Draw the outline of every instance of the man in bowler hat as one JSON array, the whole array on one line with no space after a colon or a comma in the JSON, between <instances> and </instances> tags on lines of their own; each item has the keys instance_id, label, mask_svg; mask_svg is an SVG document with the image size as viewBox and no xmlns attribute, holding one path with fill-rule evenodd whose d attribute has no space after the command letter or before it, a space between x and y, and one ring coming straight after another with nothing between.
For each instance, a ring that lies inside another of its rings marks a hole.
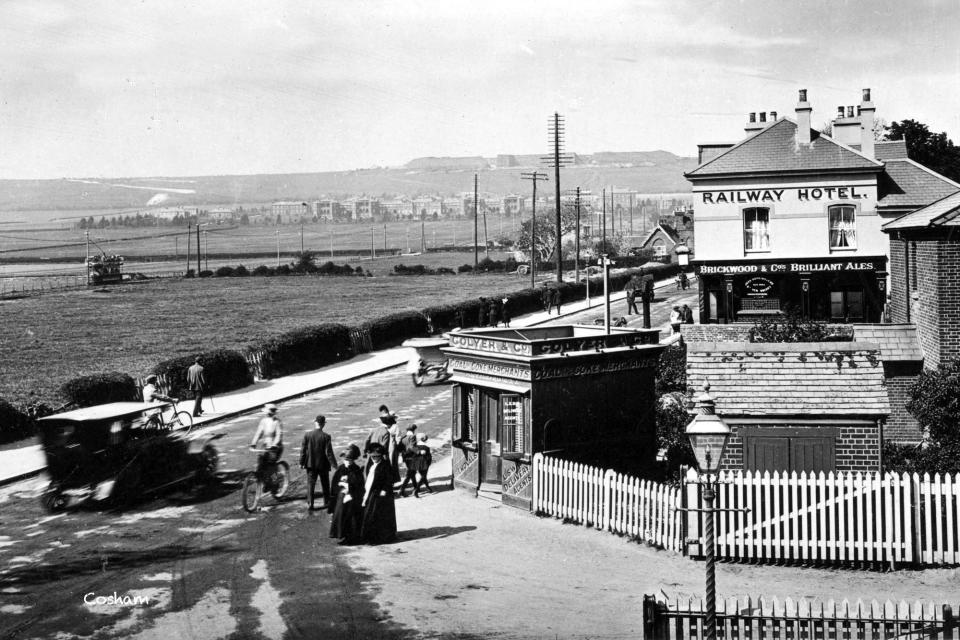
<instances>
[{"instance_id":1,"label":"man in bowler hat","mask_svg":"<svg viewBox=\"0 0 960 640\"><path fill-rule=\"evenodd\" d=\"M194 395L195 400L192 413L193 417L199 417L202 413L202 401L206 387L206 382L200 356L194 358L194 364L188 368L187 374L187 378L189 389Z\"/></svg>"},{"instance_id":2,"label":"man in bowler hat","mask_svg":"<svg viewBox=\"0 0 960 640\"><path fill-rule=\"evenodd\" d=\"M337 459L333 452L331 436L324 431L326 419L324 415L317 415L314 422L314 429L307 431L304 436L300 456L300 466L306 470L308 477L307 502L310 510L314 509L314 491L319 476L324 502L324 507L328 506L331 497L330 488L330 470L338 464Z\"/></svg>"}]
</instances>

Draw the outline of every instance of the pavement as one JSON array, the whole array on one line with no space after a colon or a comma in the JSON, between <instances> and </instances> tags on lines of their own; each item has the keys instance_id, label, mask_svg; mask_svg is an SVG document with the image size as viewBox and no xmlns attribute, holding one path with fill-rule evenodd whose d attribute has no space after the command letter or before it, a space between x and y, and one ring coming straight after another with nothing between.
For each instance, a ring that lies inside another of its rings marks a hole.
<instances>
[{"instance_id":1,"label":"pavement","mask_svg":"<svg viewBox=\"0 0 960 640\"><path fill-rule=\"evenodd\" d=\"M233 391L215 395L204 400L205 406L212 406L213 410L194 419L194 426L209 426L223 420L255 410L267 403L275 403L300 396L406 364L412 355L410 348L398 347L356 356L348 361L280 378L257 381L252 385ZM39 444L25 447L0 451L0 486L41 473L45 468L44 455ZM598 288L597 295L585 300L563 304L561 315L537 312L516 317L511 320L511 327L528 327L556 321L560 317L572 316L590 309L603 308L602 288ZM431 478L435 476L450 475L450 463L449 459L437 461L431 468ZM193 400L183 400L177 406L178 411L192 411ZM673 278L655 282L656 290L674 285ZM621 290L610 295L611 304L624 299L625 295ZM669 332L669 324L657 328ZM611 317L622 315L611 311Z\"/></svg>"}]
</instances>

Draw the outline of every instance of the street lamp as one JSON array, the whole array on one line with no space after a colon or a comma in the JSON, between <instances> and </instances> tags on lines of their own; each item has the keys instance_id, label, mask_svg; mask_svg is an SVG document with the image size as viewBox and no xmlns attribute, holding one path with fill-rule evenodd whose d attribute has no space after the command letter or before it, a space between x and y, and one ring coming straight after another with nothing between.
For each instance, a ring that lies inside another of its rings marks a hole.
<instances>
[{"instance_id":1,"label":"street lamp","mask_svg":"<svg viewBox=\"0 0 960 640\"><path fill-rule=\"evenodd\" d=\"M610 334L610 327L611 323L610 314L609 270L614 263L605 252L598 261L598 265L602 266L603 272L604 294L604 329L606 334ZM588 277L589 280L589 272Z\"/></svg>"},{"instance_id":2,"label":"street lamp","mask_svg":"<svg viewBox=\"0 0 960 640\"><path fill-rule=\"evenodd\" d=\"M691 251L685 244L679 244L674 248L674 252L677 254L678 263L681 268L687 267L689 264L689 259Z\"/></svg>"},{"instance_id":3,"label":"street lamp","mask_svg":"<svg viewBox=\"0 0 960 640\"><path fill-rule=\"evenodd\" d=\"M697 399L694 418L687 426L685 431L689 439L696 458L699 470L707 476L703 492L706 515L705 533L706 579L706 640L716 640L716 608L714 518L714 505L715 493L711 475L718 471L723 453L731 432L729 426L716 414L714 398L709 394L710 384L705 384L704 391Z\"/></svg>"}]
</instances>

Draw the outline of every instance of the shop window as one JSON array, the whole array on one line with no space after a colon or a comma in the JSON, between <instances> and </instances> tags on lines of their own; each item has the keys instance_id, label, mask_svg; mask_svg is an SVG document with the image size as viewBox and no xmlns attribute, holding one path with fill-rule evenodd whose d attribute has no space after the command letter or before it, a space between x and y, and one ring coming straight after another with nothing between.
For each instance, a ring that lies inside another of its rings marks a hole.
<instances>
[{"instance_id":1,"label":"shop window","mask_svg":"<svg viewBox=\"0 0 960 640\"><path fill-rule=\"evenodd\" d=\"M460 441L471 442L475 441L477 432L477 391L470 387L466 387L456 384L453 388L453 432Z\"/></svg>"},{"instance_id":2,"label":"shop window","mask_svg":"<svg viewBox=\"0 0 960 640\"><path fill-rule=\"evenodd\" d=\"M864 316L863 301L863 292L859 290L853 291L830 291L831 315L831 320L846 322L850 321L863 320Z\"/></svg>"},{"instance_id":3,"label":"shop window","mask_svg":"<svg viewBox=\"0 0 960 640\"><path fill-rule=\"evenodd\" d=\"M856 216L855 207L851 205L835 205L828 208L830 249L856 249Z\"/></svg>"},{"instance_id":4,"label":"shop window","mask_svg":"<svg viewBox=\"0 0 960 640\"><path fill-rule=\"evenodd\" d=\"M512 452L525 453L527 449L525 421L524 400L523 396L512 394L504 394L500 396L503 435L506 440L506 449Z\"/></svg>"},{"instance_id":5,"label":"shop window","mask_svg":"<svg viewBox=\"0 0 960 640\"><path fill-rule=\"evenodd\" d=\"M769 226L769 208L748 208L743 210L744 222L744 245L745 251L770 251Z\"/></svg>"}]
</instances>

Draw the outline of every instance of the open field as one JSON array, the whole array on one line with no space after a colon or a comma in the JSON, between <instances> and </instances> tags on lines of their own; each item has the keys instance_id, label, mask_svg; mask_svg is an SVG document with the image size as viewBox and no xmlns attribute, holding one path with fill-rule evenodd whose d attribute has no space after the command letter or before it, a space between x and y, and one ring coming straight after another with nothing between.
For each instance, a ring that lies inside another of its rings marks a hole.
<instances>
[{"instance_id":1,"label":"open field","mask_svg":"<svg viewBox=\"0 0 960 640\"><path fill-rule=\"evenodd\" d=\"M406 277L297 277L193 279L165 279L99 289L55 293L0 301L0 398L24 404L38 399L53 404L58 402L57 390L64 381L77 376L113 370L141 376L163 359L217 348L242 349L272 335L306 325L334 322L351 324L395 312L523 288L529 281L508 275L459 275Z\"/></svg>"}]
</instances>

